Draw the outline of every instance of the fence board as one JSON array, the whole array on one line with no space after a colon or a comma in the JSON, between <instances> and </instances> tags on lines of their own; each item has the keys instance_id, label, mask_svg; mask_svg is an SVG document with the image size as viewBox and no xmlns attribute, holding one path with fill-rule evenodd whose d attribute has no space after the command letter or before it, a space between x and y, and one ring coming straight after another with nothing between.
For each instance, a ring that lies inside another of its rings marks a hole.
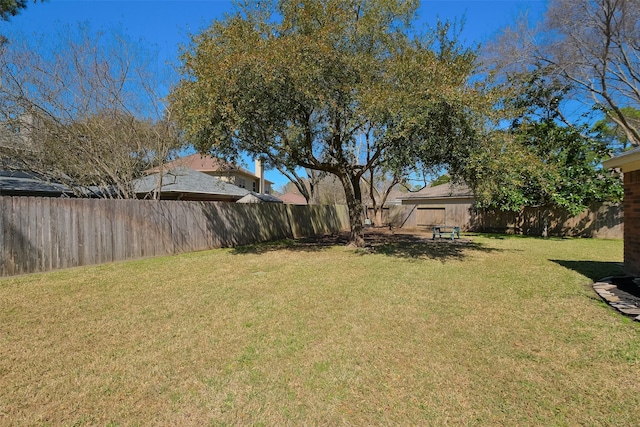
<instances>
[{"instance_id":1,"label":"fence board","mask_svg":"<svg viewBox=\"0 0 640 427\"><path fill-rule=\"evenodd\" d=\"M96 220L95 209L96 205L94 200L91 200L87 205L87 207L84 213L85 217L85 223L86 229L84 245L84 251L88 266L89 265L99 262L96 258L97 251L96 250L96 239L97 235L96 230Z\"/></svg>"},{"instance_id":2,"label":"fence board","mask_svg":"<svg viewBox=\"0 0 640 427\"><path fill-rule=\"evenodd\" d=\"M79 250L79 233L80 221L79 223L80 212L78 209L74 209L70 208L70 216L71 234L69 238L71 249L72 254L71 265L84 265L80 263Z\"/></svg>"},{"instance_id":3,"label":"fence board","mask_svg":"<svg viewBox=\"0 0 640 427\"><path fill-rule=\"evenodd\" d=\"M1 233L2 245L2 265L0 270L3 275L9 275L13 274L13 270L12 266L13 262L12 257L12 253L13 249L10 237L13 229L12 209L12 205L9 198L3 197L2 200L2 205L0 209L3 221Z\"/></svg>"},{"instance_id":4,"label":"fence board","mask_svg":"<svg viewBox=\"0 0 640 427\"><path fill-rule=\"evenodd\" d=\"M72 213L66 199L62 203L63 208L62 215L58 217L57 228L57 235L59 239L60 255L63 269L74 266L73 261L73 249L71 241L71 235L73 234Z\"/></svg>"},{"instance_id":5,"label":"fence board","mask_svg":"<svg viewBox=\"0 0 640 427\"><path fill-rule=\"evenodd\" d=\"M54 203L51 203L49 207L49 228L50 242L49 242L51 258L50 267L52 269L56 269L60 268L59 253L59 242L57 239L57 228L58 216L61 209L54 209L53 206Z\"/></svg>"},{"instance_id":6,"label":"fence board","mask_svg":"<svg viewBox=\"0 0 640 427\"><path fill-rule=\"evenodd\" d=\"M24 245L25 241L22 227L25 225L22 221L23 216L20 213L24 211L24 203L19 200L15 200L13 204L12 215L13 226L11 229L10 244L13 245L12 258L13 270L14 274L19 274L23 273L24 265L25 265L22 258L22 254L24 253Z\"/></svg>"},{"instance_id":7,"label":"fence board","mask_svg":"<svg viewBox=\"0 0 640 427\"><path fill-rule=\"evenodd\" d=\"M38 211L38 202L36 198L30 198L28 202L28 228L27 241L29 242L28 251L25 255L27 262L26 269L28 272L35 271L39 271L39 264L41 253L41 247L39 234Z\"/></svg>"}]
</instances>

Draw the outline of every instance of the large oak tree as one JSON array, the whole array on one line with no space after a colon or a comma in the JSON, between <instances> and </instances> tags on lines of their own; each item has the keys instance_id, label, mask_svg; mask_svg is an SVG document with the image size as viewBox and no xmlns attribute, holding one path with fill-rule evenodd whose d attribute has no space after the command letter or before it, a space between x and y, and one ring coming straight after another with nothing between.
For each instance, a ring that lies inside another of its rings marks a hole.
<instances>
[{"instance_id":1,"label":"large oak tree","mask_svg":"<svg viewBox=\"0 0 640 427\"><path fill-rule=\"evenodd\" d=\"M475 53L459 46L447 23L426 31L414 26L418 1L380 0L281 0L277 2L241 3L237 12L193 37L193 43L183 54L183 79L170 96L186 136L201 151L232 158L244 152L263 159L273 166L300 167L332 174L342 183L349 209L352 244L361 245L363 213L361 182L366 171L381 167L394 174L410 174L414 171L452 163L476 137L473 107L481 98L467 82L474 69ZM367 145L362 143L364 133L370 135Z\"/></svg>"}]
</instances>

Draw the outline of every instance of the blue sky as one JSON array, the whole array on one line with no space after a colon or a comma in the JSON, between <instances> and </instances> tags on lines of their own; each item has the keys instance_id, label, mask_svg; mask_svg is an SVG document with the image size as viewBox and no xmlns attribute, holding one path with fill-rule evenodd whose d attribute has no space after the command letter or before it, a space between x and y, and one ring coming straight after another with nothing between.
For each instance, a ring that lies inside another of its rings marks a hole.
<instances>
[{"instance_id":1,"label":"blue sky","mask_svg":"<svg viewBox=\"0 0 640 427\"><path fill-rule=\"evenodd\" d=\"M180 46L189 43L189 34L196 33L205 28L214 20L222 18L225 13L233 10L232 2L219 0L181 1L169 0L50 0L44 3L29 3L27 8L9 22L0 22L0 32L11 38L12 34L46 34L54 31L57 26L66 24L89 23L94 30L120 27L134 40L141 39L157 48L159 64L177 63ZM461 37L463 42L473 45L486 42L496 35L503 27L514 22L517 17L525 13L535 20L546 8L546 0L518 0L496 1L472 0L423 0L419 12L420 21L428 25L435 25L438 18L452 20L465 18L465 27ZM265 176L278 187L286 183L286 179L273 171L268 171ZM250 162L247 166L251 171L254 165Z\"/></svg>"}]
</instances>

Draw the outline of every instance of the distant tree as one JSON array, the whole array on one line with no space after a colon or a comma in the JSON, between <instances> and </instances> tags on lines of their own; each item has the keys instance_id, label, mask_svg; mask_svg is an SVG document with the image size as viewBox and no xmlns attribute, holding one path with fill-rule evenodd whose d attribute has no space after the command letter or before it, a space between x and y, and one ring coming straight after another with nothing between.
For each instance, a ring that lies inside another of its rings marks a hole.
<instances>
[{"instance_id":1,"label":"distant tree","mask_svg":"<svg viewBox=\"0 0 640 427\"><path fill-rule=\"evenodd\" d=\"M361 188L362 200L366 207L373 209L373 218L367 213L368 219L373 220L374 224L381 225L382 219L382 210L390 193L397 184L403 181L402 172L388 167L385 163L374 164L362 175L361 182ZM375 142L373 133L374 129L370 127L365 127L362 132L359 139L359 146L356 150L359 158L361 151L364 163L371 164L371 156L374 151L373 147Z\"/></svg>"},{"instance_id":2,"label":"distant tree","mask_svg":"<svg viewBox=\"0 0 640 427\"><path fill-rule=\"evenodd\" d=\"M57 181L66 183L84 195L89 189L91 195L112 198L128 198L135 197L134 180L144 175L146 169L157 167L171 155L171 150L177 148L177 134L170 123L163 121L144 120L120 110L106 110L67 124L56 123L49 127L43 138L38 145L43 150L35 150L30 164L22 166L34 170L34 165L38 165L40 175L48 176Z\"/></svg>"},{"instance_id":3,"label":"distant tree","mask_svg":"<svg viewBox=\"0 0 640 427\"><path fill-rule=\"evenodd\" d=\"M494 144L488 144L482 153L484 157L476 158L474 173L477 181L469 180L475 192L478 207L506 211L520 211L526 207L539 207L545 216L554 208L563 208L568 212L575 215L587 209L592 202L620 201L623 190L620 176L602 170L599 165L607 152L606 147L600 146L574 129L561 126L553 122L525 124L516 134L506 132L502 135L503 143L500 149Z\"/></svg>"},{"instance_id":4,"label":"distant tree","mask_svg":"<svg viewBox=\"0 0 640 427\"><path fill-rule=\"evenodd\" d=\"M347 205L346 195L342 184L336 176L331 174L327 174L317 183L316 196L316 204L325 205Z\"/></svg>"},{"instance_id":5,"label":"distant tree","mask_svg":"<svg viewBox=\"0 0 640 427\"><path fill-rule=\"evenodd\" d=\"M283 165L279 163L272 163L270 162L266 164L276 169L285 176L289 180L290 184L294 186L298 194L302 195L308 204L318 204L318 199L317 190L319 182L326 176L326 173L319 171L306 168L304 177L295 165Z\"/></svg>"},{"instance_id":6,"label":"distant tree","mask_svg":"<svg viewBox=\"0 0 640 427\"><path fill-rule=\"evenodd\" d=\"M633 147L629 140L627 135L617 122L611 119L611 113L606 113L605 118L596 122L594 129L600 133L600 137L611 147L613 152L617 154ZM623 107L619 110L625 117L630 126L640 132L640 109L631 107Z\"/></svg>"},{"instance_id":7,"label":"distant tree","mask_svg":"<svg viewBox=\"0 0 640 427\"><path fill-rule=\"evenodd\" d=\"M373 168L382 168L396 175L406 175L415 170L448 163L462 152L461 147L472 143L476 136L474 105L482 99L467 82L475 67L475 52L461 47L446 23L427 33L413 26L418 1L282 0L276 2L242 3L238 12L194 37L192 47L183 54L183 79L172 94L172 101L186 135L199 150L233 158L241 152L266 157L272 165L296 166L336 176L346 197L351 226L350 243L362 246L363 207L361 183L365 174ZM372 136L366 152L362 150L360 135L370 131Z\"/></svg>"},{"instance_id":8,"label":"distant tree","mask_svg":"<svg viewBox=\"0 0 640 427\"><path fill-rule=\"evenodd\" d=\"M297 188L292 182L289 181L275 188L275 193L282 195L283 194L291 193L296 194L300 194L300 193Z\"/></svg>"},{"instance_id":9,"label":"distant tree","mask_svg":"<svg viewBox=\"0 0 640 427\"><path fill-rule=\"evenodd\" d=\"M382 211L392 191L403 181L403 177L392 173L391 174L387 173L383 170L377 172L375 168L369 169L369 175L370 176L363 178L363 185L367 194L369 202L373 211L373 220L376 225L382 225Z\"/></svg>"},{"instance_id":10,"label":"distant tree","mask_svg":"<svg viewBox=\"0 0 640 427\"><path fill-rule=\"evenodd\" d=\"M295 181L289 176L292 172L288 170L282 173L290 179L281 189L282 194L289 192L302 195L306 200L308 204L327 204L331 205L338 204L346 205L346 200L341 185L335 176L313 170L306 170L307 177L296 173Z\"/></svg>"},{"instance_id":11,"label":"distant tree","mask_svg":"<svg viewBox=\"0 0 640 427\"><path fill-rule=\"evenodd\" d=\"M442 174L432 181L430 185L431 187L435 187L441 185L451 182L451 178L450 175L446 174Z\"/></svg>"},{"instance_id":12,"label":"distant tree","mask_svg":"<svg viewBox=\"0 0 640 427\"><path fill-rule=\"evenodd\" d=\"M634 146L640 145L640 132L626 113L624 107L640 109L640 26L640 0L550 0L543 22L533 29L524 17L517 25L506 30L493 46L493 62L501 69L515 72L543 70L580 94L576 99L590 100L591 104L605 113L610 121L616 124L618 131L624 134L627 142Z\"/></svg>"},{"instance_id":13,"label":"distant tree","mask_svg":"<svg viewBox=\"0 0 640 427\"><path fill-rule=\"evenodd\" d=\"M87 195L88 190L104 197L134 197L133 180L142 175L144 169L161 165L180 145L179 133L173 124L171 114L157 91L161 84L159 76L153 72L152 56L119 32L94 32L85 26L61 28L57 34L38 37L20 37L0 47L0 123L11 137L0 145L0 157L4 167L29 170L49 179L69 185L79 195Z\"/></svg>"}]
</instances>

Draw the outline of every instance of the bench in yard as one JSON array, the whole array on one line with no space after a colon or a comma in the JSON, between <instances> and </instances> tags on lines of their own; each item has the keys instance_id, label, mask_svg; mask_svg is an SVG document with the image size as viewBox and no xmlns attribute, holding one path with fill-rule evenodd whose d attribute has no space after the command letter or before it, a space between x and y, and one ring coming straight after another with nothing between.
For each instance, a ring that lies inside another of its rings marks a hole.
<instances>
[{"instance_id":1,"label":"bench in yard","mask_svg":"<svg viewBox=\"0 0 640 427\"><path fill-rule=\"evenodd\" d=\"M443 233L447 238L447 235L450 235L450 239L454 241L455 237L460 238L460 226L433 226L433 239L437 238L435 237L442 238Z\"/></svg>"}]
</instances>

